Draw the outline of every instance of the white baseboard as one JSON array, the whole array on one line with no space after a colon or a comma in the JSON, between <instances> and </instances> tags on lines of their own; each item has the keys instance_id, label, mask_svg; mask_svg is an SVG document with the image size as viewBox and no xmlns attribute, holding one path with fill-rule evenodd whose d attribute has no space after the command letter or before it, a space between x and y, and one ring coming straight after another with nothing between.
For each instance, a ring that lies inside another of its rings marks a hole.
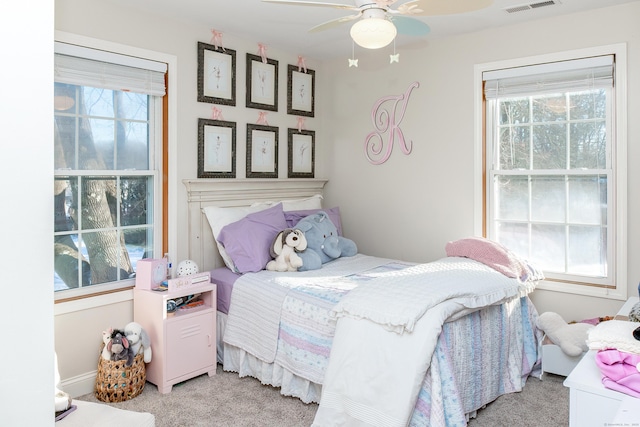
<instances>
[{"instance_id":1,"label":"white baseboard","mask_svg":"<svg viewBox=\"0 0 640 427\"><path fill-rule=\"evenodd\" d=\"M71 395L72 399L94 392L95 383L97 375L97 370L95 370L84 374L67 379L61 382L60 389Z\"/></svg>"}]
</instances>

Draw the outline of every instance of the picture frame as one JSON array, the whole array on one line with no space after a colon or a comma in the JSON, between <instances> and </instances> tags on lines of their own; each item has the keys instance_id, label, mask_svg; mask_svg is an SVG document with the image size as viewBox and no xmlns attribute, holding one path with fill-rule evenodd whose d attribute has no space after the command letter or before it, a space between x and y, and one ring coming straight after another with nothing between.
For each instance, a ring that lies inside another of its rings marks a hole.
<instances>
[{"instance_id":1,"label":"picture frame","mask_svg":"<svg viewBox=\"0 0 640 427\"><path fill-rule=\"evenodd\" d=\"M288 178L314 178L315 172L315 131L309 130L301 130L290 128L288 130Z\"/></svg>"},{"instance_id":2,"label":"picture frame","mask_svg":"<svg viewBox=\"0 0 640 427\"><path fill-rule=\"evenodd\" d=\"M198 169L197 174L198 178L236 178L236 123L233 122L199 118L198 123Z\"/></svg>"},{"instance_id":3,"label":"picture frame","mask_svg":"<svg viewBox=\"0 0 640 427\"><path fill-rule=\"evenodd\" d=\"M278 149L279 131L277 127L257 124L247 124L246 165L246 178L278 178Z\"/></svg>"},{"instance_id":4,"label":"picture frame","mask_svg":"<svg viewBox=\"0 0 640 427\"><path fill-rule=\"evenodd\" d=\"M198 76L197 80L198 92L197 101L233 106L236 106L236 51L228 48L217 48L213 45L202 42L198 42Z\"/></svg>"},{"instance_id":5,"label":"picture frame","mask_svg":"<svg viewBox=\"0 0 640 427\"><path fill-rule=\"evenodd\" d=\"M267 62L263 64L261 56L246 53L247 64L246 71L246 107L270 111L278 111L278 61L276 60L267 58Z\"/></svg>"},{"instance_id":6,"label":"picture frame","mask_svg":"<svg viewBox=\"0 0 640 427\"><path fill-rule=\"evenodd\" d=\"M310 117L314 117L315 113L315 71L307 68L306 72L298 71L298 66L288 64L287 79L287 114Z\"/></svg>"}]
</instances>

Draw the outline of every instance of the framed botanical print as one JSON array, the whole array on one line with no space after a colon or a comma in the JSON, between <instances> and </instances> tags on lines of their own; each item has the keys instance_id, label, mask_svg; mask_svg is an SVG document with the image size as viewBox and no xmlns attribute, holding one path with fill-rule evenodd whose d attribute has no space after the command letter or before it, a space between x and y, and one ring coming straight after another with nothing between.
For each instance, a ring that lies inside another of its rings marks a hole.
<instances>
[{"instance_id":1,"label":"framed botanical print","mask_svg":"<svg viewBox=\"0 0 640 427\"><path fill-rule=\"evenodd\" d=\"M315 131L305 130L301 130L290 128L288 130L288 178L314 178L315 162Z\"/></svg>"},{"instance_id":2,"label":"framed botanical print","mask_svg":"<svg viewBox=\"0 0 640 427\"><path fill-rule=\"evenodd\" d=\"M307 68L306 72L298 71L298 67L290 64L288 65L287 94L287 114L311 117L314 117L315 101L315 71Z\"/></svg>"},{"instance_id":3,"label":"framed botanical print","mask_svg":"<svg viewBox=\"0 0 640 427\"><path fill-rule=\"evenodd\" d=\"M198 122L198 178L235 178L236 174L236 166L235 162L236 150L236 123L232 122L200 118Z\"/></svg>"},{"instance_id":4,"label":"framed botanical print","mask_svg":"<svg viewBox=\"0 0 640 427\"><path fill-rule=\"evenodd\" d=\"M232 106L236 106L236 51L228 48L222 49L206 43L198 42L198 101Z\"/></svg>"},{"instance_id":5,"label":"framed botanical print","mask_svg":"<svg viewBox=\"0 0 640 427\"><path fill-rule=\"evenodd\" d=\"M247 83L246 100L246 107L272 111L278 111L278 61L267 58L267 62L263 63L260 56L247 53L247 58L246 79Z\"/></svg>"},{"instance_id":6,"label":"framed botanical print","mask_svg":"<svg viewBox=\"0 0 640 427\"><path fill-rule=\"evenodd\" d=\"M246 178L278 178L278 128L273 126L254 124L247 124L247 150L246 173Z\"/></svg>"}]
</instances>

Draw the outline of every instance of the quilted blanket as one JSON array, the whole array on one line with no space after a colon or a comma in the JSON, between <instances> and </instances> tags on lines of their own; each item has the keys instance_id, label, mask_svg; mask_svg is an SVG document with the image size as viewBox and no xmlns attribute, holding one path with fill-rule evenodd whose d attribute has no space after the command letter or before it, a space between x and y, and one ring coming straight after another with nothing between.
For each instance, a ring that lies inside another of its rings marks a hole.
<instances>
[{"instance_id":1,"label":"quilted blanket","mask_svg":"<svg viewBox=\"0 0 640 427\"><path fill-rule=\"evenodd\" d=\"M283 306L290 307L295 306L297 300L316 297L316 301L336 302L340 297L357 286L358 280L354 279L358 273L367 271L388 263L388 259L371 257L359 254L353 257L340 258L338 262L325 263L321 269L301 272L277 272L265 271L245 274L235 282L223 341L242 349L268 363L274 362L276 355L280 323ZM293 371L308 379L309 373ZM319 324L315 321L306 323L313 328ZM329 320L320 319L320 324L325 323ZM334 330L331 326L331 336Z\"/></svg>"},{"instance_id":2,"label":"quilted blanket","mask_svg":"<svg viewBox=\"0 0 640 427\"><path fill-rule=\"evenodd\" d=\"M298 376L318 384L323 384L326 368L330 355L336 323L330 315L332 309L350 290L374 280L381 275L398 273L404 269L409 268L414 264L399 262L391 262L354 274L350 274L339 279L336 277L320 286L312 280L291 288L284 300L281 313L280 324L276 356L276 362Z\"/></svg>"},{"instance_id":3,"label":"quilted blanket","mask_svg":"<svg viewBox=\"0 0 640 427\"><path fill-rule=\"evenodd\" d=\"M313 426L330 426L337 419L345 421L345 425L404 426L408 424L423 380L430 365L443 324L458 313L505 302L525 295L534 288L535 282L522 282L512 279L481 263L470 259L452 257L402 270L400 274L354 289L339 302L331 313L338 318L333 344L333 348L323 387L321 403Z\"/></svg>"}]
</instances>

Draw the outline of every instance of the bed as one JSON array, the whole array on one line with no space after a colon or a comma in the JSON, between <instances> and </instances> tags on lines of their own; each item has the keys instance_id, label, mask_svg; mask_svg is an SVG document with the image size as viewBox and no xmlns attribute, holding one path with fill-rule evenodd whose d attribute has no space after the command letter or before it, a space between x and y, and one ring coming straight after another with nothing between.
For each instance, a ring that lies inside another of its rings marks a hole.
<instances>
[{"instance_id":1,"label":"bed","mask_svg":"<svg viewBox=\"0 0 640 427\"><path fill-rule=\"evenodd\" d=\"M539 343L543 336L535 327L537 313L527 295L536 287L535 274L528 280L513 279L476 260L460 257L447 257L423 265L359 254L329 262L319 270L289 273L258 271L233 272L229 267L226 249L234 247L233 238L220 247L213 234L220 238L222 223L238 225L238 229L259 240L260 231L252 228L255 221L263 221L268 209L291 219L318 208L326 181L317 179L283 180L186 180L189 210L189 255L202 269L212 271L212 281L218 284L218 360L225 370L259 379L262 383L279 387L281 394L298 398L306 403L320 403L314 426L345 425L399 425L464 426L476 411L503 394L520 391L529 375L540 375ZM321 206L331 217L342 233L338 207ZM235 213L218 224L216 218L228 215L227 211ZM253 255L244 260L250 264L255 259ZM425 276L431 285L425 287Z\"/></svg>"}]
</instances>

